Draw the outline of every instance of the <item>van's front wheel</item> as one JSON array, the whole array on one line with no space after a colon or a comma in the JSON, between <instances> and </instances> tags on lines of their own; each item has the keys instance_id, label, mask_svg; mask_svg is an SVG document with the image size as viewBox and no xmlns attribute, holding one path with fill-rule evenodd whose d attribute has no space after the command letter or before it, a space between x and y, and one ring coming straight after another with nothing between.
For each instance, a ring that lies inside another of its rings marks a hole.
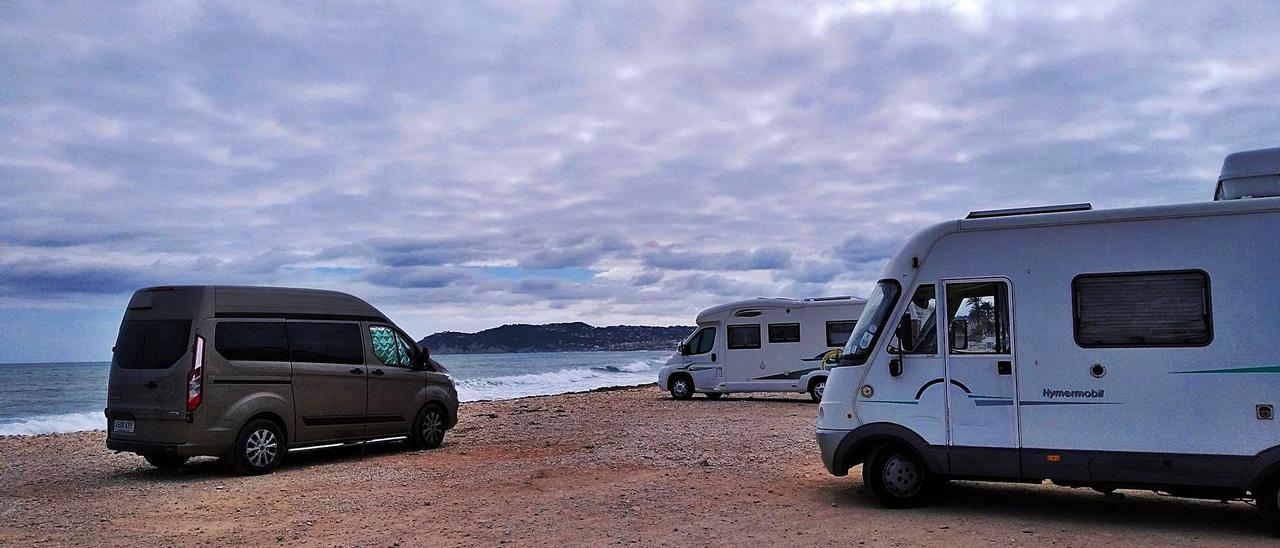
<instances>
[{"instance_id":1,"label":"van's front wheel","mask_svg":"<svg viewBox=\"0 0 1280 548\"><path fill-rule=\"evenodd\" d=\"M412 447L422 449L433 449L438 447L442 444L445 432L445 426L447 419L445 412L439 405L432 403L424 406L415 421L413 431L409 438Z\"/></svg>"},{"instance_id":2,"label":"van's front wheel","mask_svg":"<svg viewBox=\"0 0 1280 548\"><path fill-rule=\"evenodd\" d=\"M864 482L883 505L890 508L909 508L921 506L928 499L937 483L921 458L911 451L899 445L887 444L875 450L864 464L863 473Z\"/></svg>"},{"instance_id":3,"label":"van's front wheel","mask_svg":"<svg viewBox=\"0 0 1280 548\"><path fill-rule=\"evenodd\" d=\"M826 377L811 381L808 392L814 402L820 402L825 391L826 381Z\"/></svg>"},{"instance_id":4,"label":"van's front wheel","mask_svg":"<svg viewBox=\"0 0 1280 548\"><path fill-rule=\"evenodd\" d=\"M258 475L272 472L283 459L286 447L282 431L274 422L264 419L257 419L247 424L238 435L233 449L232 462L239 473L250 475Z\"/></svg>"},{"instance_id":5,"label":"van's front wheel","mask_svg":"<svg viewBox=\"0 0 1280 548\"><path fill-rule=\"evenodd\" d=\"M188 457L165 453L155 453L153 454L147 454L143 455L144 459L153 466L161 470L168 471L177 471L188 459Z\"/></svg>"},{"instance_id":6,"label":"van's front wheel","mask_svg":"<svg viewBox=\"0 0 1280 548\"><path fill-rule=\"evenodd\" d=\"M669 386L669 390L673 398L679 400L688 400L694 395L694 387L692 379L689 376L681 374L673 377L670 381Z\"/></svg>"},{"instance_id":7,"label":"van's front wheel","mask_svg":"<svg viewBox=\"0 0 1280 548\"><path fill-rule=\"evenodd\" d=\"M1254 494L1256 502L1264 520L1274 533L1280 534L1280 472L1275 472L1269 479L1265 481Z\"/></svg>"}]
</instances>

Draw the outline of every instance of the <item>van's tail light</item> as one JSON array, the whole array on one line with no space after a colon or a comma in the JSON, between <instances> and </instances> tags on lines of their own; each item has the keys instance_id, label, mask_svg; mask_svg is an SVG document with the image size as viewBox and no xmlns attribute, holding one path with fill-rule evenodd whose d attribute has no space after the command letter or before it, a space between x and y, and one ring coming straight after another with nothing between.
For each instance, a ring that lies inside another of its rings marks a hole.
<instances>
[{"instance_id":1,"label":"van's tail light","mask_svg":"<svg viewBox=\"0 0 1280 548\"><path fill-rule=\"evenodd\" d=\"M202 400L203 387L204 347L205 341L203 337L197 335L194 343L191 368L188 376L187 389L187 411L192 412L201 404Z\"/></svg>"}]
</instances>

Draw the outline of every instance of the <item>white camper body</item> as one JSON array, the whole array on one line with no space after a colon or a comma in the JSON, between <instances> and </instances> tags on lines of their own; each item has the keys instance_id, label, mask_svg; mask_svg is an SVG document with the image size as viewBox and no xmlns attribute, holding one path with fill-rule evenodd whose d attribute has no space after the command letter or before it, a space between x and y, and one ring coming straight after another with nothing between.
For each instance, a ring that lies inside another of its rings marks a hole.
<instances>
[{"instance_id":1,"label":"white camper body","mask_svg":"<svg viewBox=\"0 0 1280 548\"><path fill-rule=\"evenodd\" d=\"M669 390L678 399L685 399L700 391L713 398L731 392L809 392L815 400L821 399L829 365L835 361L865 304L865 300L851 297L829 297L812 299L763 298L729 303L704 310L697 317L697 328L659 372L659 386Z\"/></svg>"},{"instance_id":2,"label":"white camper body","mask_svg":"<svg viewBox=\"0 0 1280 548\"><path fill-rule=\"evenodd\" d=\"M886 505L918 505L936 478L1052 482L1100 489L1147 488L1187 496L1226 499L1253 496L1264 511L1277 505L1276 485L1280 480L1280 422L1273 417L1280 398L1280 282L1280 198L1265 198L1097 211L1078 206L974 213L968 218L936 225L914 234L888 264L838 364L832 369L818 415L817 436L825 466L836 476L861 463L869 487Z\"/></svg>"}]
</instances>

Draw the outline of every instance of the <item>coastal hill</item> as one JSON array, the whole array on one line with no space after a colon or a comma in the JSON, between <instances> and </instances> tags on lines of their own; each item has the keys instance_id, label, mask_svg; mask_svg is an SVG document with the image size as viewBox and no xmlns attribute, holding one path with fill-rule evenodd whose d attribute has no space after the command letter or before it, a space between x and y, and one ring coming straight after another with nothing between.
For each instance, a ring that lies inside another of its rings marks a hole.
<instances>
[{"instance_id":1,"label":"coastal hill","mask_svg":"<svg viewBox=\"0 0 1280 548\"><path fill-rule=\"evenodd\" d=\"M447 331L430 335L419 341L419 345L428 348L432 354L461 354L484 353L647 350L672 350L695 329L691 326L660 327L623 325L603 327L596 327L580 322L536 325L522 324L505 325L473 333L466 333Z\"/></svg>"}]
</instances>

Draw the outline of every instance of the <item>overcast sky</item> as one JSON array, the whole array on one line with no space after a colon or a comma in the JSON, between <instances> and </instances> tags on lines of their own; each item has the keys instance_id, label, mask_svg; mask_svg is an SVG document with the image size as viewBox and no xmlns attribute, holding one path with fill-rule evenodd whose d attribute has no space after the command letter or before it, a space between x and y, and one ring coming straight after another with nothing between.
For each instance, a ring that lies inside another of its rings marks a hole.
<instances>
[{"instance_id":1,"label":"overcast sky","mask_svg":"<svg viewBox=\"0 0 1280 548\"><path fill-rule=\"evenodd\" d=\"M1274 2L1026 3L879 0L855 2L627 2L430 3L424 8L388 4L0 2L0 361L106 360L128 295L138 287L179 283L266 284L340 289L365 297L417 338L441 330L473 331L506 323L691 324L698 310L723 301L760 296L865 295L889 255L914 230L979 209L1084 201L1112 207L1209 200L1225 153L1280 144L1280 11Z\"/></svg>"}]
</instances>

